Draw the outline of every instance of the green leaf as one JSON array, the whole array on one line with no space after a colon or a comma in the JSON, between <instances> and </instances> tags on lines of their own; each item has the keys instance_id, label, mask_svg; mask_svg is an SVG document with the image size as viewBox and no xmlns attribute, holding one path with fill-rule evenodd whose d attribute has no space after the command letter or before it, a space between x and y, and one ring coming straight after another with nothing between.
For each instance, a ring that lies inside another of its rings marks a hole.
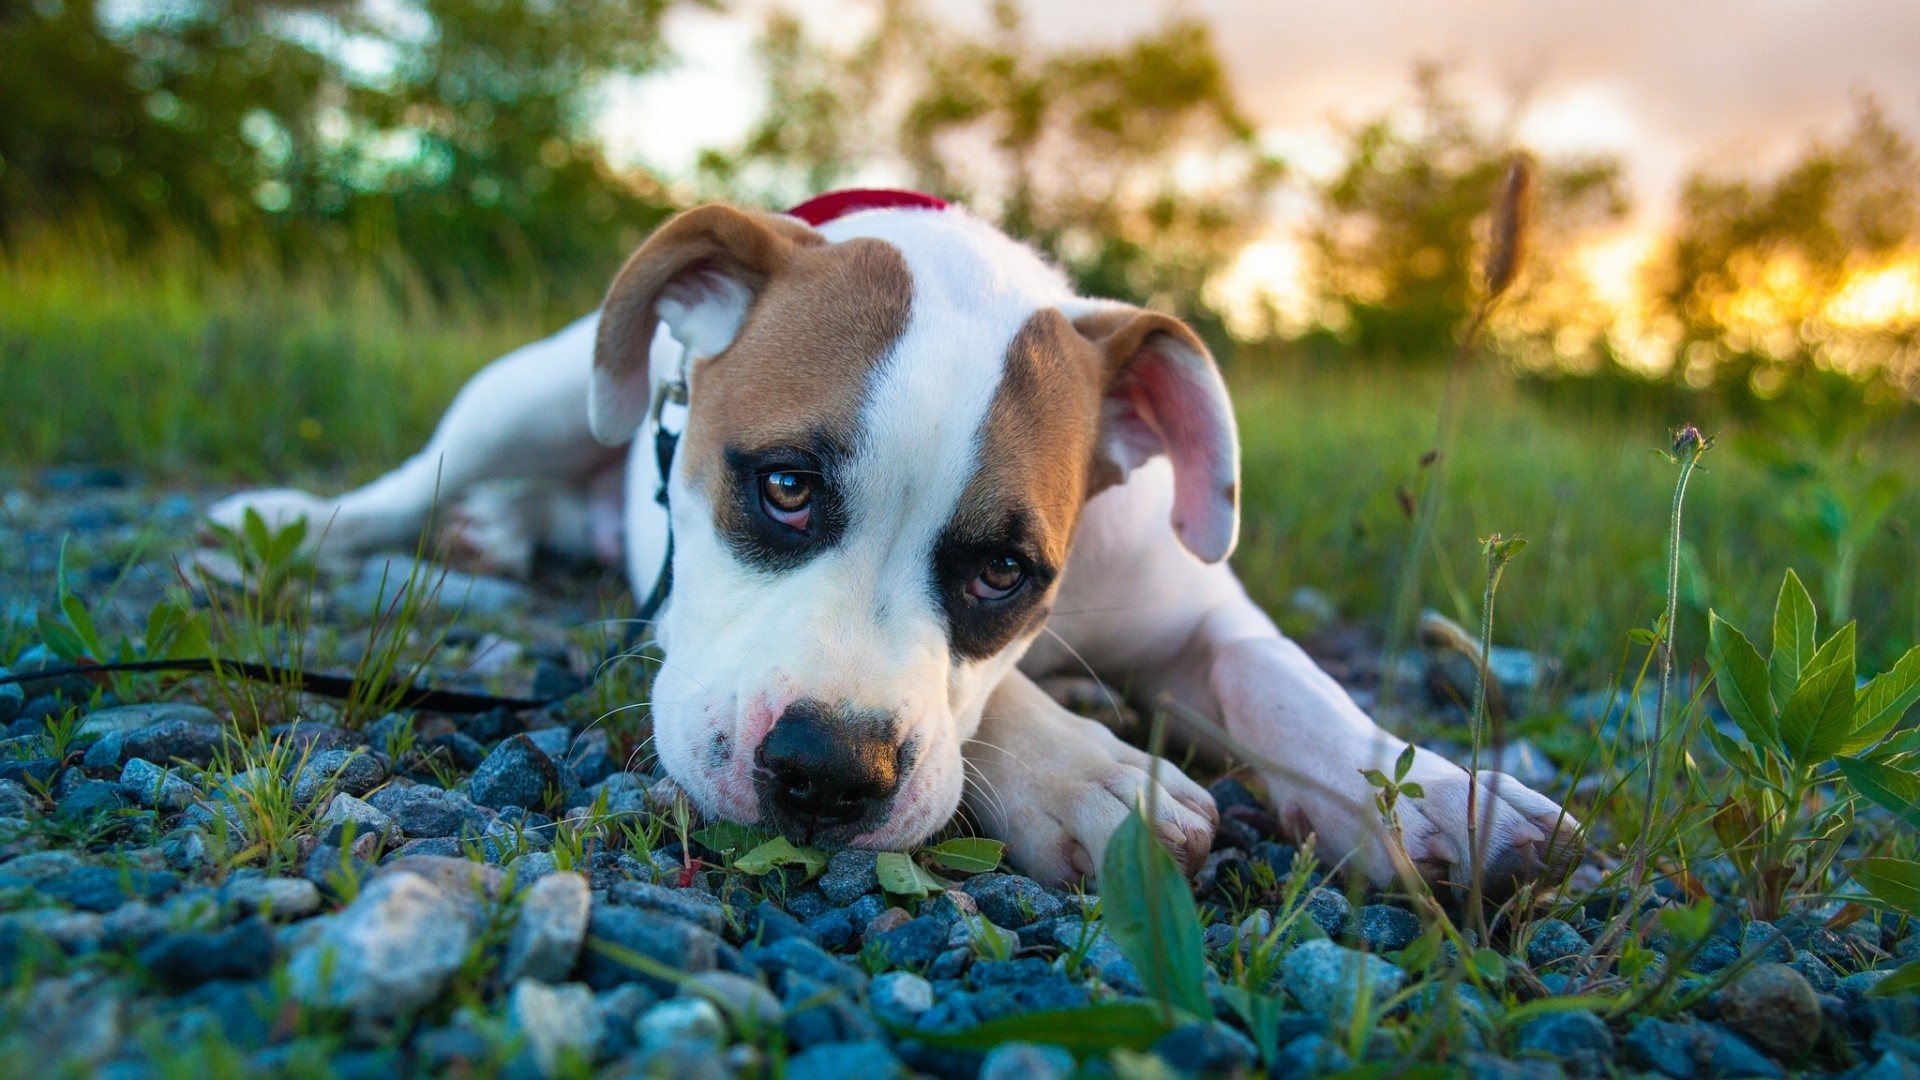
<instances>
[{"instance_id":1,"label":"green leaf","mask_svg":"<svg viewBox=\"0 0 1920 1080\"><path fill-rule=\"evenodd\" d=\"M1707 723L1700 726L1712 746L1722 759L1743 775L1752 779L1764 779L1765 773L1752 751L1736 741L1713 724Z\"/></svg>"},{"instance_id":2,"label":"green leaf","mask_svg":"<svg viewBox=\"0 0 1920 1080\"><path fill-rule=\"evenodd\" d=\"M1908 963L1897 969L1889 976L1879 982L1868 992L1868 996L1883 997L1912 992L1920 990L1920 959Z\"/></svg>"},{"instance_id":3,"label":"green leaf","mask_svg":"<svg viewBox=\"0 0 1920 1080\"><path fill-rule=\"evenodd\" d=\"M720 821L691 833L691 839L712 851L723 856L729 853L750 851L765 843L769 838L767 834L749 826L727 821Z\"/></svg>"},{"instance_id":4,"label":"green leaf","mask_svg":"<svg viewBox=\"0 0 1920 1080\"><path fill-rule=\"evenodd\" d=\"M881 887L889 894L922 898L949 887L951 883L917 864L907 855L897 852L880 852L876 861L876 874Z\"/></svg>"},{"instance_id":5,"label":"green leaf","mask_svg":"<svg viewBox=\"0 0 1920 1080\"><path fill-rule=\"evenodd\" d=\"M1135 1000L1110 1002L1081 1008L1027 1013L990 1021L965 1030L941 1032L912 1031L911 1036L917 1042L936 1047L983 1051L998 1044L1012 1041L1031 1042L1059 1046L1077 1054L1101 1053L1114 1049L1147 1050L1174 1026L1163 1010L1155 1003Z\"/></svg>"},{"instance_id":6,"label":"green leaf","mask_svg":"<svg viewBox=\"0 0 1920 1080\"><path fill-rule=\"evenodd\" d=\"M1863 859L1850 869L1854 877L1871 895L1909 915L1920 916L1920 863L1890 858Z\"/></svg>"},{"instance_id":7,"label":"green leaf","mask_svg":"<svg viewBox=\"0 0 1920 1080\"><path fill-rule=\"evenodd\" d=\"M94 623L84 604L79 598L66 593L63 588L60 602L66 619L86 648L87 654L98 659L105 659L105 651L101 643Z\"/></svg>"},{"instance_id":8,"label":"green leaf","mask_svg":"<svg viewBox=\"0 0 1920 1080\"><path fill-rule=\"evenodd\" d=\"M947 840L926 850L926 854L943 867L961 873L987 873L999 868L1004 854L1005 844L987 838L960 837Z\"/></svg>"},{"instance_id":9,"label":"green leaf","mask_svg":"<svg viewBox=\"0 0 1920 1080\"><path fill-rule=\"evenodd\" d=\"M1278 1059L1281 1021L1286 1011L1285 1000L1277 995L1252 993L1241 985L1226 983L1216 989L1219 995L1239 1017L1255 1041L1262 1056L1262 1061L1270 1070L1274 1068Z\"/></svg>"},{"instance_id":10,"label":"green leaf","mask_svg":"<svg viewBox=\"0 0 1920 1080\"><path fill-rule=\"evenodd\" d=\"M1101 904L1108 933L1137 971L1148 994L1167 1008L1178 1008L1199 1016L1212 1015L1204 981L1205 963L1198 915L1187 880L1136 806L1110 837L1101 866Z\"/></svg>"},{"instance_id":11,"label":"green leaf","mask_svg":"<svg viewBox=\"0 0 1920 1080\"><path fill-rule=\"evenodd\" d=\"M1920 697L1920 645L1908 651L1891 669L1877 676L1860 689L1853 718L1853 731L1839 752L1852 753L1870 747L1891 732L1904 714Z\"/></svg>"},{"instance_id":12,"label":"green leaf","mask_svg":"<svg viewBox=\"0 0 1920 1080\"><path fill-rule=\"evenodd\" d=\"M1803 680L1781 711L1781 740L1788 755L1803 767L1810 767L1827 761L1844 745L1850 733L1855 701L1855 670L1850 650L1843 658L1815 670Z\"/></svg>"},{"instance_id":13,"label":"green leaf","mask_svg":"<svg viewBox=\"0 0 1920 1080\"><path fill-rule=\"evenodd\" d=\"M66 622L53 616L49 609L42 609L38 615L36 628L39 636L56 657L70 664L87 655L86 645Z\"/></svg>"},{"instance_id":14,"label":"green leaf","mask_svg":"<svg viewBox=\"0 0 1920 1080\"><path fill-rule=\"evenodd\" d=\"M1480 978L1489 983L1496 984L1504 982L1507 972L1507 965L1503 956L1494 949L1482 947L1475 950L1471 957L1471 965Z\"/></svg>"},{"instance_id":15,"label":"green leaf","mask_svg":"<svg viewBox=\"0 0 1920 1080\"><path fill-rule=\"evenodd\" d=\"M1816 650L1816 612L1810 596L1796 573L1790 567L1786 572L1777 599L1772 628L1772 651L1769 661L1772 700L1786 702L1800 682Z\"/></svg>"},{"instance_id":16,"label":"green leaf","mask_svg":"<svg viewBox=\"0 0 1920 1080\"><path fill-rule=\"evenodd\" d=\"M1766 664L1744 634L1716 614L1710 614L1709 664L1715 676L1720 700L1730 716L1750 741L1759 746L1779 746L1769 691L1769 676Z\"/></svg>"},{"instance_id":17,"label":"green leaf","mask_svg":"<svg viewBox=\"0 0 1920 1080\"><path fill-rule=\"evenodd\" d=\"M1404 780L1414 763L1416 756L1416 748L1410 743L1402 752L1396 760L1394 777L1396 781Z\"/></svg>"},{"instance_id":18,"label":"green leaf","mask_svg":"<svg viewBox=\"0 0 1920 1080\"><path fill-rule=\"evenodd\" d=\"M803 866L809 879L821 873L827 865L828 857L825 852L809 847L798 847L784 837L775 837L748 851L733 862L733 868L748 875L761 875L781 866Z\"/></svg>"},{"instance_id":19,"label":"green leaf","mask_svg":"<svg viewBox=\"0 0 1920 1080\"><path fill-rule=\"evenodd\" d=\"M1635 643L1650 647L1658 643L1659 638L1656 632L1646 628L1637 627L1628 631L1629 640Z\"/></svg>"},{"instance_id":20,"label":"green leaf","mask_svg":"<svg viewBox=\"0 0 1920 1080\"><path fill-rule=\"evenodd\" d=\"M1912 828L1920 829L1920 778L1906 771L1886 764L1855 757L1841 757L1835 760L1837 767L1859 794L1890 812Z\"/></svg>"}]
</instances>

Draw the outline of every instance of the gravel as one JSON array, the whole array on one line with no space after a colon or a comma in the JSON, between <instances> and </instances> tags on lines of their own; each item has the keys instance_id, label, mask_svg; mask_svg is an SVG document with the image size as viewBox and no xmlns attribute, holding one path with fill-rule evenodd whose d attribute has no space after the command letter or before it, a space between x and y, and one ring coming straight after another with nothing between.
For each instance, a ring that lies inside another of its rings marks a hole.
<instances>
[{"instance_id":1,"label":"gravel","mask_svg":"<svg viewBox=\"0 0 1920 1080\"><path fill-rule=\"evenodd\" d=\"M592 897L586 879L575 872L557 872L540 877L526 892L506 949L501 978L513 984L525 979L554 983L564 980L577 963L587 930Z\"/></svg>"},{"instance_id":2,"label":"gravel","mask_svg":"<svg viewBox=\"0 0 1920 1080\"><path fill-rule=\"evenodd\" d=\"M433 1001L463 961L473 938L466 919L446 917L450 899L423 876L401 871L373 882L338 916L292 955L286 972L292 998L306 1005L344 1011L359 1019L394 1018L419 1009Z\"/></svg>"}]
</instances>

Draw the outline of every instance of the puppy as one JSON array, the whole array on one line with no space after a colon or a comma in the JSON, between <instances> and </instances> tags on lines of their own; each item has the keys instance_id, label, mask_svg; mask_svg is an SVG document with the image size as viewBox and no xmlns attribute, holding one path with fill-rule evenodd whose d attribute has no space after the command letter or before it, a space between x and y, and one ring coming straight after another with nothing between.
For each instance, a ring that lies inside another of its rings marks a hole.
<instances>
[{"instance_id":1,"label":"puppy","mask_svg":"<svg viewBox=\"0 0 1920 1080\"><path fill-rule=\"evenodd\" d=\"M1250 600L1226 562L1237 538L1239 461L1234 417L1222 379L1201 340L1174 317L1080 295L1034 251L961 210L909 192L839 192L780 216L708 204L663 225L622 268L599 312L487 366L460 391L425 450L371 485L331 500L287 490L238 494L211 512L230 525L252 507L277 524L306 517L324 549L347 554L412 543L438 495L454 501L453 542L474 564L523 573L536 545L626 561L636 594L647 597L671 570L652 634L664 655L650 701L656 751L668 774L706 815L755 824L813 844L905 849L945 826L962 801L1025 873L1055 883L1096 874L1109 835L1137 802L1152 806L1153 826L1189 870L1208 854L1217 811L1204 787L1049 698L1035 679L1089 671L1169 714L1183 735L1217 745L1220 731L1258 767L1285 828L1381 884L1402 868L1362 770L1390 767L1406 744L1382 730ZM1573 824L1553 802L1503 774L1482 773L1476 798L1490 882L1531 878L1564 849ZM1469 774L1421 749L1409 775L1425 792L1398 807L1399 842L1418 873L1463 882L1468 862ZM662 455L650 416L678 440Z\"/></svg>"}]
</instances>

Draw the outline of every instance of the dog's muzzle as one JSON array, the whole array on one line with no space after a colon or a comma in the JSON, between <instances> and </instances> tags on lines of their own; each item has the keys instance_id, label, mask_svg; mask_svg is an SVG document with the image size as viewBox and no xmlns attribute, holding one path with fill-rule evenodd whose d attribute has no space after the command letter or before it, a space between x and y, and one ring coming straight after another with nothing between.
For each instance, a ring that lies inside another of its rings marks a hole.
<instances>
[{"instance_id":1,"label":"dog's muzzle","mask_svg":"<svg viewBox=\"0 0 1920 1080\"><path fill-rule=\"evenodd\" d=\"M804 843L843 843L873 828L881 820L910 764L907 750L898 743L893 717L803 699L787 707L756 751L754 775L764 822Z\"/></svg>"}]
</instances>

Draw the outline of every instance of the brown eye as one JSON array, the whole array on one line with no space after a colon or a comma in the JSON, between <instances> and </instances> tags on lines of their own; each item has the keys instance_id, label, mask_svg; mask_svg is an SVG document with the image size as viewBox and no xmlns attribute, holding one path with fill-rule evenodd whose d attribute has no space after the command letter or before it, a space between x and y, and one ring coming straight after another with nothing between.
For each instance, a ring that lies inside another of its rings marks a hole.
<instances>
[{"instance_id":1,"label":"brown eye","mask_svg":"<svg viewBox=\"0 0 1920 1080\"><path fill-rule=\"evenodd\" d=\"M968 594L978 599L993 600L1002 599L1010 595L1022 585L1026 578L1025 564L1017 557L1010 554L1001 554L990 559L977 577L970 582L967 588Z\"/></svg>"},{"instance_id":2,"label":"brown eye","mask_svg":"<svg viewBox=\"0 0 1920 1080\"><path fill-rule=\"evenodd\" d=\"M814 476L805 473L784 471L764 474L761 478L761 497L765 508L770 517L793 528L804 530L810 521L810 511L814 490Z\"/></svg>"}]
</instances>

